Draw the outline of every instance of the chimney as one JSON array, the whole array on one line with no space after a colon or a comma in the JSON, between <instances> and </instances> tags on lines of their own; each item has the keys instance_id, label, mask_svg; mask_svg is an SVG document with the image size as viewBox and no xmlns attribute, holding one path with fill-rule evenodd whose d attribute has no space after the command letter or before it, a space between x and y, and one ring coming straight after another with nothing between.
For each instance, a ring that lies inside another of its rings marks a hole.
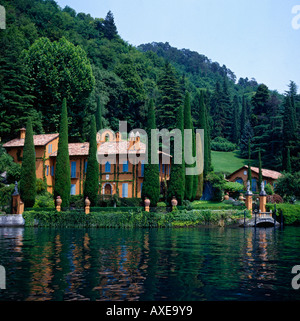
<instances>
[{"instance_id":1,"label":"chimney","mask_svg":"<svg viewBox=\"0 0 300 321\"><path fill-rule=\"evenodd\" d=\"M135 137L133 132L132 131L129 135L129 148L127 149L131 149L135 142Z\"/></svg>"},{"instance_id":2,"label":"chimney","mask_svg":"<svg viewBox=\"0 0 300 321\"><path fill-rule=\"evenodd\" d=\"M25 128L21 128L20 131L20 139L25 139L26 131L26 129Z\"/></svg>"},{"instance_id":3,"label":"chimney","mask_svg":"<svg viewBox=\"0 0 300 321\"><path fill-rule=\"evenodd\" d=\"M136 150L140 150L140 136L139 132L136 132L136 137L135 148Z\"/></svg>"}]
</instances>

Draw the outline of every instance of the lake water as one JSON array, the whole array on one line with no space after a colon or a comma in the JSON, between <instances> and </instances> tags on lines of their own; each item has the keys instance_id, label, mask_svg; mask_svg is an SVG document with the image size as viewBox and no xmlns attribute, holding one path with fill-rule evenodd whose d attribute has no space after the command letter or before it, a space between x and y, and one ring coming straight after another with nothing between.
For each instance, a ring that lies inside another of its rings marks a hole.
<instances>
[{"instance_id":1,"label":"lake water","mask_svg":"<svg viewBox=\"0 0 300 321\"><path fill-rule=\"evenodd\" d=\"M100 300L154 301L252 300L300 300L300 291L292 288L291 281L294 276L291 272L293 266L300 265L300 227L286 227L282 230L271 228L202 228L189 229L57 229L35 228L0 228L0 264L6 268L6 290L0 290L0 300L17 300L21 301L42 300L64 301L71 300Z\"/></svg>"}]
</instances>

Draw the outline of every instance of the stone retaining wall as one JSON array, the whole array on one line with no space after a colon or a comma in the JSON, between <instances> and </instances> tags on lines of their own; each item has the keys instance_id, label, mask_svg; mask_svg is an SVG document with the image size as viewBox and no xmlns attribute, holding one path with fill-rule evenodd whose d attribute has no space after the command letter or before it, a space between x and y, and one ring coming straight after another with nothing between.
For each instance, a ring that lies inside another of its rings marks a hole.
<instances>
[{"instance_id":1,"label":"stone retaining wall","mask_svg":"<svg viewBox=\"0 0 300 321\"><path fill-rule=\"evenodd\" d=\"M0 227L8 227L19 226L23 226L25 225L25 221L22 215L23 214L13 214L9 215L0 215Z\"/></svg>"}]
</instances>

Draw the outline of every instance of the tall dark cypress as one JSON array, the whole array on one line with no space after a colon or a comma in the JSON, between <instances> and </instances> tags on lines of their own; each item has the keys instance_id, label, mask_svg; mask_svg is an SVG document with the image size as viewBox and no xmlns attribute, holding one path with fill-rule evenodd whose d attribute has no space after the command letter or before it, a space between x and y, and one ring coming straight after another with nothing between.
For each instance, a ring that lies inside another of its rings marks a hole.
<instances>
[{"instance_id":1,"label":"tall dark cypress","mask_svg":"<svg viewBox=\"0 0 300 321\"><path fill-rule=\"evenodd\" d=\"M204 135L204 144L203 148L204 152L204 155L201 155L204 164L204 168L203 173L201 173L198 177L197 190L196 199L200 199L202 195L203 191L204 176L207 174L208 170L208 153L207 148L208 148L206 139L207 137L207 123L206 118L207 114L205 110L203 91L198 91L195 97L194 103L195 107L198 111L198 115L197 129L203 129Z\"/></svg>"},{"instance_id":2,"label":"tall dark cypress","mask_svg":"<svg viewBox=\"0 0 300 321\"><path fill-rule=\"evenodd\" d=\"M159 164L154 164L154 160L152 160L151 155L151 148L152 148L158 151L158 145L156 141L150 140L151 136L151 129L156 129L155 109L153 99L151 99L148 106L148 111L147 126L146 130L148 137L148 142L152 141L148 145L148 164L144 164L144 178L142 188L142 199L144 200L145 197L149 197L151 206L156 206L159 199L160 192L159 169Z\"/></svg>"},{"instance_id":3,"label":"tall dark cypress","mask_svg":"<svg viewBox=\"0 0 300 321\"><path fill-rule=\"evenodd\" d=\"M35 204L36 190L36 165L35 150L33 138L33 132L31 118L28 118L26 128L26 132L23 153L23 157L21 170L20 185L20 192L21 198L24 203L25 207L31 207Z\"/></svg>"},{"instance_id":4,"label":"tall dark cypress","mask_svg":"<svg viewBox=\"0 0 300 321\"><path fill-rule=\"evenodd\" d=\"M102 113L102 107L100 99L100 97L98 97L97 102L97 107L95 116L96 122L96 128L97 132L101 130L102 128L103 130Z\"/></svg>"},{"instance_id":5,"label":"tall dark cypress","mask_svg":"<svg viewBox=\"0 0 300 321\"><path fill-rule=\"evenodd\" d=\"M60 196L62 200L62 207L68 207L70 202L71 179L69 154L68 145L68 129L67 106L67 102L65 98L64 98L62 106L60 125L59 136L58 148L56 161L55 172L54 195L55 200L57 196Z\"/></svg>"},{"instance_id":6,"label":"tall dark cypress","mask_svg":"<svg viewBox=\"0 0 300 321\"><path fill-rule=\"evenodd\" d=\"M197 196L198 186L198 179L199 175L195 175L191 176L193 177L193 187L192 196L192 200L195 200ZM197 157L196 152L196 137L194 127L193 129L193 157Z\"/></svg>"},{"instance_id":7,"label":"tall dark cypress","mask_svg":"<svg viewBox=\"0 0 300 321\"><path fill-rule=\"evenodd\" d=\"M261 191L261 184L263 180L262 175L262 164L261 157L261 153L260 148L258 153L259 163L259 170L258 185L259 191Z\"/></svg>"},{"instance_id":8,"label":"tall dark cypress","mask_svg":"<svg viewBox=\"0 0 300 321\"><path fill-rule=\"evenodd\" d=\"M165 128L170 130L175 128L176 122L176 117L177 111L182 102L182 96L180 86L176 76L174 68L169 64L171 63L166 63L162 74L158 81L158 86L160 94L157 112L159 116L157 124L159 129Z\"/></svg>"},{"instance_id":9,"label":"tall dark cypress","mask_svg":"<svg viewBox=\"0 0 300 321\"><path fill-rule=\"evenodd\" d=\"M193 125L191 115L191 113L190 96L188 92L186 92L184 104L184 129L189 129L193 131ZM192 199L193 191L193 176L191 175L186 175L185 180L185 197L188 201ZM185 146L184 150L185 152L185 158L186 160L187 156L191 157L192 155L193 147L192 145L190 146ZM186 163L186 168L189 167L193 167L193 165L187 164Z\"/></svg>"},{"instance_id":10,"label":"tall dark cypress","mask_svg":"<svg viewBox=\"0 0 300 321\"><path fill-rule=\"evenodd\" d=\"M178 204L181 205L183 200L184 200L185 188L185 170L184 157L183 150L182 151L182 164L175 164L174 161L174 157L172 157L172 162L168 190L167 199L169 203L174 195L178 201ZM176 128L180 130L182 134L182 147L183 149L184 134L184 116L183 107L184 106L180 105L176 116L177 121L176 124Z\"/></svg>"},{"instance_id":11,"label":"tall dark cypress","mask_svg":"<svg viewBox=\"0 0 300 321\"><path fill-rule=\"evenodd\" d=\"M250 183L250 186L252 186L252 179L251 164L250 165L251 159L251 149L250 138L248 141L248 170L247 181L251 182Z\"/></svg>"},{"instance_id":12,"label":"tall dark cypress","mask_svg":"<svg viewBox=\"0 0 300 321\"><path fill-rule=\"evenodd\" d=\"M291 165L290 154L290 148L287 148L287 157L286 168L286 172L291 173L292 171Z\"/></svg>"},{"instance_id":13,"label":"tall dark cypress","mask_svg":"<svg viewBox=\"0 0 300 321\"><path fill-rule=\"evenodd\" d=\"M95 206L97 202L97 198L99 187L99 164L97 160L97 156L96 125L95 116L92 116L91 123L89 141L89 153L87 162L87 166L86 177L84 187L84 198L88 197L91 202L91 206Z\"/></svg>"},{"instance_id":14,"label":"tall dark cypress","mask_svg":"<svg viewBox=\"0 0 300 321\"><path fill-rule=\"evenodd\" d=\"M239 139L240 128L239 123L239 104L237 95L235 95L233 101L232 106L233 104L233 109L232 128L232 135L231 139L233 143L237 144Z\"/></svg>"}]
</instances>

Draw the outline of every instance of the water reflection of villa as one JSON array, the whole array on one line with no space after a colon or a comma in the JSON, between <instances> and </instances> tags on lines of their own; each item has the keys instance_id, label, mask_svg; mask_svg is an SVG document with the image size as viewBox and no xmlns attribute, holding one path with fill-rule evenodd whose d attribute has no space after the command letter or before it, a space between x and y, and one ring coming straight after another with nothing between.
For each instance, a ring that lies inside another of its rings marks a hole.
<instances>
[{"instance_id":1,"label":"water reflection of villa","mask_svg":"<svg viewBox=\"0 0 300 321\"><path fill-rule=\"evenodd\" d=\"M0 241L7 240L10 244L9 248L17 250L8 254L12 260L8 272L8 294L19 300L98 300L105 301L177 299L182 300L192 298L199 300L204 299L217 299L219 293L229 293L240 296L255 298L262 295L266 298L275 294L279 276L278 263L280 252L276 244L275 229L258 229L250 228L243 231L239 229L218 229L210 230L208 239L206 234L193 231L177 230L173 233L163 229L156 232L148 230L123 231L117 230L96 230L92 231L80 230L74 232L63 231L37 232L31 229L0 229ZM186 246L193 243L193 247ZM15 279L20 280L16 284Z\"/></svg>"}]
</instances>

